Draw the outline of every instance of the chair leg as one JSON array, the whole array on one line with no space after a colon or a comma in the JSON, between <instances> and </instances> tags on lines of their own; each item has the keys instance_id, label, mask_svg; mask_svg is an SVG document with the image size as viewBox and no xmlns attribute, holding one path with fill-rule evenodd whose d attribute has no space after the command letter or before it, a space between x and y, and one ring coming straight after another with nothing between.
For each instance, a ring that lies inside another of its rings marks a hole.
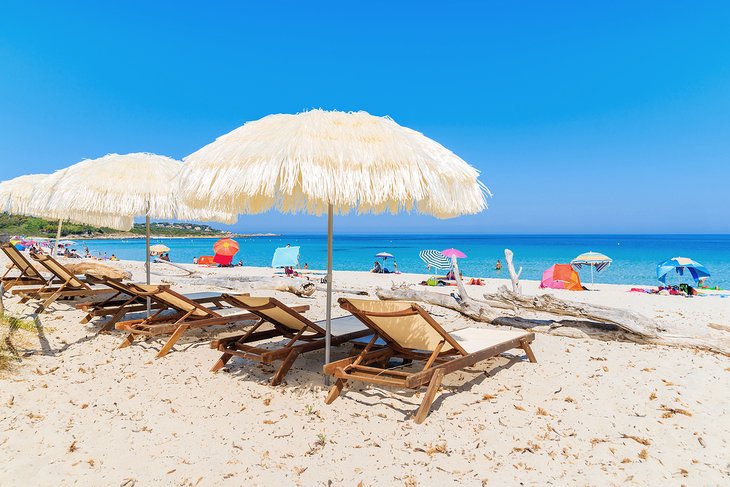
<instances>
[{"instance_id":1,"label":"chair leg","mask_svg":"<svg viewBox=\"0 0 730 487\"><path fill-rule=\"evenodd\" d=\"M414 418L416 423L419 424L425 420L428 414L433 401L444 376L444 372L443 369L437 369L434 373L428 386L422 402Z\"/></svg>"},{"instance_id":2,"label":"chair leg","mask_svg":"<svg viewBox=\"0 0 730 487\"><path fill-rule=\"evenodd\" d=\"M119 321L126 315L126 311L124 308L120 308L115 314L111 316L99 331L99 333L109 331L114 328L114 325Z\"/></svg>"},{"instance_id":3,"label":"chair leg","mask_svg":"<svg viewBox=\"0 0 730 487\"><path fill-rule=\"evenodd\" d=\"M189 327L188 325L182 324L178 326L178 327L158 353L156 358L160 358L166 355Z\"/></svg>"},{"instance_id":4,"label":"chair leg","mask_svg":"<svg viewBox=\"0 0 730 487\"><path fill-rule=\"evenodd\" d=\"M535 363L537 362L536 358L533 352L529 343L525 341L521 343L521 345L527 356L530 362Z\"/></svg>"},{"instance_id":5,"label":"chair leg","mask_svg":"<svg viewBox=\"0 0 730 487\"><path fill-rule=\"evenodd\" d=\"M53 294L47 299L37 308L36 313L39 314L43 312L49 306L54 302L57 300L61 293L60 291Z\"/></svg>"},{"instance_id":6,"label":"chair leg","mask_svg":"<svg viewBox=\"0 0 730 487\"><path fill-rule=\"evenodd\" d=\"M325 401L325 404L330 404L339 397L347 381L344 379L337 379L335 383L331 388Z\"/></svg>"},{"instance_id":7,"label":"chair leg","mask_svg":"<svg viewBox=\"0 0 730 487\"><path fill-rule=\"evenodd\" d=\"M211 372L216 372L225 366L232 357L233 355L229 353L223 353L216 363L214 365L211 370Z\"/></svg>"},{"instance_id":8,"label":"chair leg","mask_svg":"<svg viewBox=\"0 0 730 487\"><path fill-rule=\"evenodd\" d=\"M271 381L271 385L274 386L279 385L299 355L299 352L295 350L291 350L275 374Z\"/></svg>"},{"instance_id":9,"label":"chair leg","mask_svg":"<svg viewBox=\"0 0 730 487\"><path fill-rule=\"evenodd\" d=\"M135 334L130 332L118 347L119 349L127 347L131 345L135 339Z\"/></svg>"}]
</instances>

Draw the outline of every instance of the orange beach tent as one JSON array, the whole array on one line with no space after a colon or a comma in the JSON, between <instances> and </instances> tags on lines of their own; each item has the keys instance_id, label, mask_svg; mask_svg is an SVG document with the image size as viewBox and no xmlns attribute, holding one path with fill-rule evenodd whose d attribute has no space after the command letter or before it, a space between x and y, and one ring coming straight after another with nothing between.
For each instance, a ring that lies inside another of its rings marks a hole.
<instances>
[{"instance_id":1,"label":"orange beach tent","mask_svg":"<svg viewBox=\"0 0 730 487\"><path fill-rule=\"evenodd\" d=\"M543 273L542 279L540 284L540 288L566 289L569 290L583 290L578 273L568 264L554 264Z\"/></svg>"}]
</instances>

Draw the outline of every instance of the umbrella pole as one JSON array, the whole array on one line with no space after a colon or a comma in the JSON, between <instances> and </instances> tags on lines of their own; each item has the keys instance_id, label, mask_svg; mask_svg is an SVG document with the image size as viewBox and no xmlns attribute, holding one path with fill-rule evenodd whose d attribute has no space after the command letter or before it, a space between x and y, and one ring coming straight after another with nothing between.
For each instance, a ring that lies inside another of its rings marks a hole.
<instances>
[{"instance_id":1,"label":"umbrella pole","mask_svg":"<svg viewBox=\"0 0 730 487\"><path fill-rule=\"evenodd\" d=\"M328 249L326 283L326 290L327 294L326 303L326 324L325 347L325 363L330 363L331 332L332 298L332 266L333 244L333 205L329 203L328 210L328 236L327 243ZM325 374L325 385L329 387L329 376Z\"/></svg>"},{"instance_id":2,"label":"umbrella pole","mask_svg":"<svg viewBox=\"0 0 730 487\"><path fill-rule=\"evenodd\" d=\"M151 279L150 278L150 218L148 213L145 220L146 232L146 244L145 249L146 256L145 260L146 272L146 284L150 284ZM151 300L149 296L146 300L147 308L147 315L150 316L151 312Z\"/></svg>"},{"instance_id":3,"label":"umbrella pole","mask_svg":"<svg viewBox=\"0 0 730 487\"><path fill-rule=\"evenodd\" d=\"M61 237L62 224L62 220L60 219L59 218L58 226L55 243L54 244L52 256L55 258L57 257L58 244Z\"/></svg>"},{"instance_id":4,"label":"umbrella pole","mask_svg":"<svg viewBox=\"0 0 730 487\"><path fill-rule=\"evenodd\" d=\"M590 266L591 270L591 288L595 287L593 285L593 266Z\"/></svg>"}]
</instances>

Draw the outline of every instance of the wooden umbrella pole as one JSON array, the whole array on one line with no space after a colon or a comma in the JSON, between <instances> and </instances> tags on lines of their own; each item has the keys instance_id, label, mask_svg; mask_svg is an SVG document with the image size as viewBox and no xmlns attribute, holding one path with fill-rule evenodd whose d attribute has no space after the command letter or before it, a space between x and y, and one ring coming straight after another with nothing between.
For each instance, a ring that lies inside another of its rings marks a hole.
<instances>
[{"instance_id":1,"label":"wooden umbrella pole","mask_svg":"<svg viewBox=\"0 0 730 487\"><path fill-rule=\"evenodd\" d=\"M328 250L326 284L327 291L326 304L326 324L325 347L325 363L330 363L331 332L332 298L332 267L333 245L333 205L329 203L328 210L328 238L327 242ZM326 386L329 386L329 376L325 374L324 378Z\"/></svg>"},{"instance_id":2,"label":"wooden umbrella pole","mask_svg":"<svg viewBox=\"0 0 730 487\"><path fill-rule=\"evenodd\" d=\"M146 272L146 284L151 284L150 271L150 220L149 213L147 213L145 218L146 232L146 254L145 258ZM149 316L151 312L151 301L150 297L147 297L147 315Z\"/></svg>"},{"instance_id":3,"label":"wooden umbrella pole","mask_svg":"<svg viewBox=\"0 0 730 487\"><path fill-rule=\"evenodd\" d=\"M57 253L59 241L61 236L62 224L62 219L59 219L57 232L56 237L54 244L52 257L55 258L57 257Z\"/></svg>"}]
</instances>

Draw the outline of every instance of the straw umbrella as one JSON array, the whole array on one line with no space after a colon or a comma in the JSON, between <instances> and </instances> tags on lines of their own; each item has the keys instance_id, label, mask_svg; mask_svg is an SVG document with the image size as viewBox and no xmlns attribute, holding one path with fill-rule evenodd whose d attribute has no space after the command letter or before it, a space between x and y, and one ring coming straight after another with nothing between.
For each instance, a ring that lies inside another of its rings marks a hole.
<instances>
[{"instance_id":1,"label":"straw umbrella","mask_svg":"<svg viewBox=\"0 0 730 487\"><path fill-rule=\"evenodd\" d=\"M150 218L212 220L232 223L236 220L234 215L210 212L205 209L193 210L182 203L178 195L177 179L181 166L180 162L164 156L148 153L131 153L123 155L110 154L97 159L84 160L54 174L54 185L43 193L43 207L52 208L69 218L85 221L89 215L100 214L117 215L124 219L125 226L110 226L116 229L131 230L133 218L144 216L146 228L146 282L150 284Z\"/></svg>"},{"instance_id":2,"label":"straw umbrella","mask_svg":"<svg viewBox=\"0 0 730 487\"><path fill-rule=\"evenodd\" d=\"M65 220L77 223L119 229L128 229L132 227L133 218L111 214L106 214L95 212L85 212L75 209L71 212L65 212L58 208L46 206L43 195L53 190L54 185L61 176L57 173L52 175L46 174L38 174L24 175L0 183L0 210L12 214L30 216L58 220L58 226L56 238L53 249L54 257L61 235L62 224Z\"/></svg>"},{"instance_id":3,"label":"straw umbrella","mask_svg":"<svg viewBox=\"0 0 730 487\"><path fill-rule=\"evenodd\" d=\"M244 125L185 158L181 179L181 189L187 203L194 208L211 208L218 211L236 213L259 213L275 208L283 212L307 212L317 215L328 214L327 306L326 313L326 361L329 362L332 288L332 253L333 215L357 211L361 213L412 211L444 218L476 213L486 209L487 188L478 180L479 172L446 148L418 132L399 125L389 117L377 117L364 112L345 112L314 110L294 115L284 114L271 115Z\"/></svg>"}]
</instances>

